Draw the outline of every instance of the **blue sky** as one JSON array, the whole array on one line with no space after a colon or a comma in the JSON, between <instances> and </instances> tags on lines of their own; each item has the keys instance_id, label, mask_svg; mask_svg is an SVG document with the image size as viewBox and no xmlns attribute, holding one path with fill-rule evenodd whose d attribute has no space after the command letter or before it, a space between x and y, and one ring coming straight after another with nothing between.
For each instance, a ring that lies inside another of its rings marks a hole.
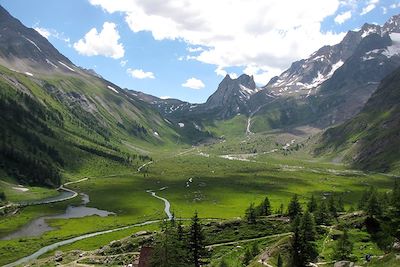
<instances>
[{"instance_id":1,"label":"blue sky","mask_svg":"<svg viewBox=\"0 0 400 267\"><path fill-rule=\"evenodd\" d=\"M219 83L228 72L233 76L243 73L253 74L258 85L265 85L270 78L288 68L293 61L304 58L323 45L338 43L346 31L360 28L365 22L382 24L391 16L400 13L400 2L392 0L305 0L301 1L283 0L218 0L83 0L1 0L0 4L27 26L35 28L48 38L53 45L77 65L94 70L107 79L122 87L141 91L161 97L172 97L197 103L205 101L216 89Z\"/></svg>"}]
</instances>

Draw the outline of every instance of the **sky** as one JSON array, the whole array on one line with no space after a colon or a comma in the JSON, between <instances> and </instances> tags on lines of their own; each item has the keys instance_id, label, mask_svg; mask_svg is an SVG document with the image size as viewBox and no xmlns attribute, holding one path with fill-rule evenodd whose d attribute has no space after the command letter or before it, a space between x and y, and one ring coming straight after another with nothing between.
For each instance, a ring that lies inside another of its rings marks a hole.
<instances>
[{"instance_id":1,"label":"sky","mask_svg":"<svg viewBox=\"0 0 400 267\"><path fill-rule=\"evenodd\" d=\"M256 83L260 86L267 84L270 78L281 73L290 66L292 62L305 58L324 45L332 45L340 42L347 31L359 29L364 23L382 24L392 16L400 13L400 0L304 0L300 1L284 0L93 0L0 0L0 4L25 25L35 29L44 36L62 53L78 66L94 70L105 78L121 87L145 92L163 98L176 98L194 103L203 103L213 92L227 73L233 78L243 73L254 75Z\"/></svg>"}]
</instances>

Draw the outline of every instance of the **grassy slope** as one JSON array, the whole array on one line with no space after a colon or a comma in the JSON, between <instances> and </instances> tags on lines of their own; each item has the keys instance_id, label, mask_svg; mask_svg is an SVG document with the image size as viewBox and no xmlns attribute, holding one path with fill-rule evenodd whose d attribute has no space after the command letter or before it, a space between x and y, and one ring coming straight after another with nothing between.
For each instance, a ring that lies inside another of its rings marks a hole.
<instances>
[{"instance_id":1,"label":"grassy slope","mask_svg":"<svg viewBox=\"0 0 400 267\"><path fill-rule=\"evenodd\" d=\"M337 127L332 128L328 130L323 134L319 145L315 150L317 154L322 154L329 155L333 157L339 154L343 155L345 160L351 163L356 167L368 170L381 171L393 171L399 174L400 168L400 149L399 127L400 123L400 92L399 88L400 82L400 70L398 70L386 78L382 82L379 88L373 95L361 112L355 117Z\"/></svg>"}]
</instances>

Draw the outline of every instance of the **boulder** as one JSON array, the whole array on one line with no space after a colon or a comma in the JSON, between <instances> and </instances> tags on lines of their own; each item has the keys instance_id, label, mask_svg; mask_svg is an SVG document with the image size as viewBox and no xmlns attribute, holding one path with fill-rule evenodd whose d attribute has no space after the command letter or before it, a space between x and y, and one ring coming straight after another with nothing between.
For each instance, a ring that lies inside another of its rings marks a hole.
<instances>
[{"instance_id":1,"label":"boulder","mask_svg":"<svg viewBox=\"0 0 400 267\"><path fill-rule=\"evenodd\" d=\"M354 265L354 262L346 261L338 261L340 262L336 262L334 265L334 267L354 267L355 263Z\"/></svg>"}]
</instances>

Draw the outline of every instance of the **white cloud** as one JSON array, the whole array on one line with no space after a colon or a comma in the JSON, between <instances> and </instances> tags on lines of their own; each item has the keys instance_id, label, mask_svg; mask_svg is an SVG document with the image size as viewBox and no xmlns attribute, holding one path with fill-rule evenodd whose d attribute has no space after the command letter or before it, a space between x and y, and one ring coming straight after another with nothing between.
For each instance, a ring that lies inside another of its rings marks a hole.
<instances>
[{"instance_id":1,"label":"white cloud","mask_svg":"<svg viewBox=\"0 0 400 267\"><path fill-rule=\"evenodd\" d=\"M281 70L277 68L273 69L269 68L260 68L255 65L248 65L243 71L245 74L253 76L256 83L260 85L264 85L268 83L271 78L281 73Z\"/></svg>"},{"instance_id":2,"label":"white cloud","mask_svg":"<svg viewBox=\"0 0 400 267\"><path fill-rule=\"evenodd\" d=\"M34 29L40 34L47 39L50 37L51 33L48 29L40 27L35 27Z\"/></svg>"},{"instance_id":3,"label":"white cloud","mask_svg":"<svg viewBox=\"0 0 400 267\"><path fill-rule=\"evenodd\" d=\"M188 52L192 53L204 51L205 50L201 47L188 47L187 50Z\"/></svg>"},{"instance_id":4,"label":"white cloud","mask_svg":"<svg viewBox=\"0 0 400 267\"><path fill-rule=\"evenodd\" d=\"M121 67L125 67L128 62L128 60L121 60L120 63Z\"/></svg>"},{"instance_id":5,"label":"white cloud","mask_svg":"<svg viewBox=\"0 0 400 267\"><path fill-rule=\"evenodd\" d=\"M392 3L394 4L390 5L390 8L393 9L400 8L400 3L395 4L397 3Z\"/></svg>"},{"instance_id":6,"label":"white cloud","mask_svg":"<svg viewBox=\"0 0 400 267\"><path fill-rule=\"evenodd\" d=\"M69 46L71 46L70 42L70 38L66 37L64 33L60 33L57 31L53 29L43 28L45 27L40 27L37 22L33 27L37 32L47 39L51 38L51 37L62 41L66 43Z\"/></svg>"},{"instance_id":7,"label":"white cloud","mask_svg":"<svg viewBox=\"0 0 400 267\"><path fill-rule=\"evenodd\" d=\"M124 48L122 44L118 43L120 37L119 33L116 29L115 23L105 22L101 31L102 32L98 32L96 28L92 28L89 32L85 34L84 38L73 44L73 46L80 54L88 56L95 56L100 55L117 59L124 57Z\"/></svg>"},{"instance_id":8,"label":"white cloud","mask_svg":"<svg viewBox=\"0 0 400 267\"><path fill-rule=\"evenodd\" d=\"M223 67L246 67L253 64L266 72L272 72L277 69L282 70L295 60L306 57L323 45L337 43L344 35L343 33L321 32L321 24L326 17L334 15L341 4L341 0L305 0L301 1L283 0L271 0L267 1L251 0L244 1L240 0L151 0L89 0L91 4L101 6L106 12L123 12L126 21L133 32L150 32L156 40L182 40L192 47L201 47L205 49L196 56L197 61Z\"/></svg>"},{"instance_id":9,"label":"white cloud","mask_svg":"<svg viewBox=\"0 0 400 267\"><path fill-rule=\"evenodd\" d=\"M225 71L223 67L220 66L219 65L215 71L215 73L219 76L225 77L228 73L228 72ZM233 72L229 73L229 75L232 79L235 79L239 76L237 75L239 74Z\"/></svg>"},{"instance_id":10,"label":"white cloud","mask_svg":"<svg viewBox=\"0 0 400 267\"><path fill-rule=\"evenodd\" d=\"M342 24L346 21L350 19L352 17L352 13L351 11L348 11L344 12L338 15L334 18L334 21L338 24Z\"/></svg>"},{"instance_id":11,"label":"white cloud","mask_svg":"<svg viewBox=\"0 0 400 267\"><path fill-rule=\"evenodd\" d=\"M374 9L375 9L377 5L379 2L379 0L371 0L369 1L368 1L367 5L363 8L360 14L360 15L364 15L370 12Z\"/></svg>"},{"instance_id":12,"label":"white cloud","mask_svg":"<svg viewBox=\"0 0 400 267\"><path fill-rule=\"evenodd\" d=\"M138 79L155 79L154 73L152 72L146 72L141 69L133 69L129 68L128 67L127 72L131 77Z\"/></svg>"},{"instance_id":13,"label":"white cloud","mask_svg":"<svg viewBox=\"0 0 400 267\"><path fill-rule=\"evenodd\" d=\"M195 90L201 89L205 87L204 83L200 80L192 77L192 78L187 79L187 81L181 85L184 87L192 89L197 89Z\"/></svg>"}]
</instances>

